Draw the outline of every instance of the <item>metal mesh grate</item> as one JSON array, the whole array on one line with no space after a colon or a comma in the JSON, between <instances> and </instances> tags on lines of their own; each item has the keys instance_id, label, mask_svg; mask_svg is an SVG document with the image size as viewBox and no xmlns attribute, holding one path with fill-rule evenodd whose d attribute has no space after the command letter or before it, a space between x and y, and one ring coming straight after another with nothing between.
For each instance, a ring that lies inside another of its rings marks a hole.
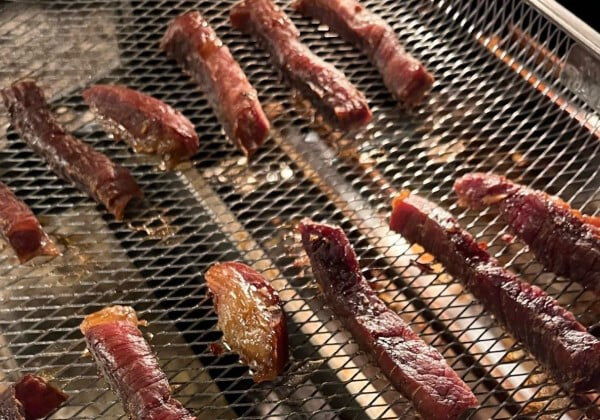
<instances>
[{"instance_id":1,"label":"metal mesh grate","mask_svg":"<svg viewBox=\"0 0 600 420\"><path fill-rule=\"evenodd\" d=\"M177 396L201 418L414 418L410 405L392 389L379 370L371 365L323 304L302 259L293 227L302 216L339 223L349 234L368 277L383 297L425 340L437 347L473 390L482 404L472 418L571 418L599 416L597 394L567 396L519 345L497 327L482 307L417 246L410 246L385 228L391 194L407 187L450 208L509 267L555 296L587 325L598 322L598 300L570 281L545 273L524 248L503 241L504 229L491 212L474 213L457 209L450 188L455 177L473 170L493 170L560 196L588 213L598 214L600 177L597 115L559 82L559 66L574 41L524 1L462 0L364 0L365 4L391 22L408 48L432 70L438 80L427 105L411 113L398 109L365 57L326 29L289 11L306 41L321 56L337 65L368 95L376 120L363 132L352 134L330 132L281 82L264 54L250 39L230 29L226 18L233 1L124 0L120 1L57 0L50 2L4 2L0 7L0 86L24 76L35 77L49 89L56 112L72 131L132 170L147 196L145 205L120 224L81 193L57 179L14 133L0 113L0 178L30 205L65 251L63 257L19 267L10 250L0 248L0 364L4 380L14 380L28 371L50 376L72 396L68 405L51 417L57 419L121 418L123 410L84 353L85 344L77 328L84 314L115 302L132 305L150 324L146 331ZM273 135L250 166L226 140L202 93L157 47L169 19L187 9L201 9L247 72L273 122ZM220 337L202 274L212 262L231 259L242 259L267 275L287 303L292 357L286 375L270 385L255 385L234 354L213 355L208 347ZM133 155L124 144L112 141L93 120L80 96L83 87L93 82L123 83L160 98L181 110L194 122L201 137L200 151L190 167L177 173L159 172L151 159ZM431 263L435 273L423 273L415 262Z\"/></svg>"}]
</instances>

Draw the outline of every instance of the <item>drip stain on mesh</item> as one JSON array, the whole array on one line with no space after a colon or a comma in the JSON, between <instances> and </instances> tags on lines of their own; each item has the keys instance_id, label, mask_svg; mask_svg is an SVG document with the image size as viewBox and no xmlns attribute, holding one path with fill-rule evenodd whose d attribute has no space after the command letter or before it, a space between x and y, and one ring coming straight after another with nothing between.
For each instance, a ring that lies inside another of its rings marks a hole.
<instances>
[{"instance_id":1,"label":"drip stain on mesh","mask_svg":"<svg viewBox=\"0 0 600 420\"><path fill-rule=\"evenodd\" d=\"M271 66L265 53L251 38L229 28L228 13L234 1L139 0L123 1L60 0L35 2L4 2L0 7L0 87L22 77L36 77L47 90L51 105L71 131L130 169L147 195L146 207L135 210L126 222L118 223L93 202L50 172L9 127L4 111L0 112L0 178L31 206L63 250L64 256L19 266L11 251L0 243L0 381L13 381L26 372L48 375L72 397L54 419L124 419L121 405L98 377L77 327L84 315L109 304L132 305L150 325L144 330L180 401L201 418L379 418L413 418L414 412L356 346L322 301L296 244L295 223L305 217L337 223L345 229L374 288L428 342L433 344L474 391L481 404L473 418L564 416L575 418L598 404L593 394L573 398L565 394L526 352L497 326L481 306L418 247L410 246L386 230L391 192L409 188L449 208L470 231L489 244L503 262L531 282L541 286L588 325L598 322L598 300L568 280L542 272L526 249L503 242L504 228L489 210L478 214L457 209L451 187L454 179L469 171L495 171L568 200L575 207L597 215L600 143L590 129L592 111L556 79L553 58L532 56L530 37L560 59L575 42L523 1L388 1L364 0L364 4L390 22L410 51L427 65L437 81L426 105L412 111L399 109L366 56L323 27L286 8L312 51L339 67L366 95L374 112L374 123L355 135L330 131L301 106ZM157 47L169 19L189 9L200 9L239 61L273 120L273 133L250 164L231 146L201 91ZM222 337L202 274L213 262L239 259L265 273L284 298L290 326L291 359L286 376L271 384L254 384L246 367L229 351L215 356L210 347ZM87 112L80 92L91 83L121 83L154 96L182 111L194 124L202 141L190 169L171 173L159 171L153 163L108 137ZM572 105L575 114L556 102L557 97ZM514 71L515 62L530 73Z\"/></svg>"}]
</instances>

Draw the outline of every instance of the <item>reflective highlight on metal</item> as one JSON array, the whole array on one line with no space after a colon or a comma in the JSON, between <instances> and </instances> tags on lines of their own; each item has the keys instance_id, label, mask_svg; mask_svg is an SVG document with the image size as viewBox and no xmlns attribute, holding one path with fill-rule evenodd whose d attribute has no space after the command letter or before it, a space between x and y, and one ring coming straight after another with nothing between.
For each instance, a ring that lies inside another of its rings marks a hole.
<instances>
[{"instance_id":1,"label":"reflective highlight on metal","mask_svg":"<svg viewBox=\"0 0 600 420\"><path fill-rule=\"evenodd\" d=\"M472 171L495 171L519 182L557 195L590 215L600 213L600 122L593 108L561 82L560 73L580 31L558 26L547 15L548 1L366 0L362 2L389 22L410 51L433 72L437 81L425 105L412 111L401 110L385 88L379 74L364 55L324 27L292 11L280 0L312 51L340 68L367 97L375 118L366 128L350 134L330 130L281 80L262 49L251 38L231 29L227 15L235 0L57 0L0 4L0 87L20 78L35 77L46 89L51 106L68 129L131 170L146 195L145 203L120 223L82 193L56 177L10 128L4 110L0 110L0 178L29 204L64 256L35 260L21 267L6 244L0 243L0 381L11 382L28 372L46 375L72 397L52 419L124 419L122 407L98 374L77 327L85 315L107 305L132 305L149 326L143 329L174 389L174 397L200 418L412 418L414 411L365 356L322 301L300 247L295 226L303 217L339 224L348 235L370 280L382 299L428 342L436 347L476 395L481 405L470 417L477 419L598 417L600 402L598 394L567 395L540 367L433 258L389 231L387 224L392 196L406 187L449 209L503 264L549 292L588 326L599 322L599 299L574 282L546 273L519 241L507 240L507 229L491 209L479 213L459 208L451 189L455 178ZM227 139L204 95L158 47L170 18L190 9L200 9L249 76L273 125L271 136L249 163ZM284 302L290 336L290 362L285 375L272 383L256 384L234 353L213 354L211 347L221 336L202 274L213 262L243 260L269 278ZM201 138L200 150L189 165L176 172L160 172L152 158L133 154L126 145L109 138L82 101L81 92L92 83L122 83L163 100L189 117Z\"/></svg>"}]
</instances>

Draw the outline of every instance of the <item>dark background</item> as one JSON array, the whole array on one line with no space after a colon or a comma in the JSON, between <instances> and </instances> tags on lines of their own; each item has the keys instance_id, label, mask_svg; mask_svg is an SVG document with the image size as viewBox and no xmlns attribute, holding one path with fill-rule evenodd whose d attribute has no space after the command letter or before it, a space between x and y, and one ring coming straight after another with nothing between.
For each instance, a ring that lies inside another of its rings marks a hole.
<instances>
[{"instance_id":1,"label":"dark background","mask_svg":"<svg viewBox=\"0 0 600 420\"><path fill-rule=\"evenodd\" d=\"M596 31L600 32L600 14L597 10L594 5L595 1L575 0L558 0L561 4L572 12L595 29Z\"/></svg>"}]
</instances>

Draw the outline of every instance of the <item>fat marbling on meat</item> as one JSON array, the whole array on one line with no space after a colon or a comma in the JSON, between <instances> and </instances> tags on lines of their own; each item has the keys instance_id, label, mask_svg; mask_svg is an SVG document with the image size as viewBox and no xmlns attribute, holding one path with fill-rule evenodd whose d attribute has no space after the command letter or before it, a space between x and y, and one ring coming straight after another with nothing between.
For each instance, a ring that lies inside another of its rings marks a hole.
<instances>
[{"instance_id":1,"label":"fat marbling on meat","mask_svg":"<svg viewBox=\"0 0 600 420\"><path fill-rule=\"evenodd\" d=\"M425 419L458 419L470 409L478 405L477 400L470 389L447 363L438 351L424 342L408 325L377 296L361 272L356 255L343 231L338 227L313 222L305 219L299 225L303 246L310 260L313 273L328 304L336 316L352 334L361 347L372 356L393 385L412 402L415 408Z\"/></svg>"},{"instance_id":2,"label":"fat marbling on meat","mask_svg":"<svg viewBox=\"0 0 600 420\"><path fill-rule=\"evenodd\" d=\"M268 51L272 61L282 74L285 80L312 102L313 106L334 126L343 129L352 129L366 125L373 117L364 96L346 77L342 72L313 53L300 39L300 33L294 24L284 12L270 0L242 0L231 9L230 19L233 26L254 36Z\"/></svg>"},{"instance_id":3,"label":"fat marbling on meat","mask_svg":"<svg viewBox=\"0 0 600 420\"><path fill-rule=\"evenodd\" d=\"M60 251L43 229L37 218L26 203L20 200L4 183L0 182L0 233L4 237L14 250L20 262L24 263L37 256L43 255L48 256L55 256L60 255Z\"/></svg>"},{"instance_id":4,"label":"fat marbling on meat","mask_svg":"<svg viewBox=\"0 0 600 420\"><path fill-rule=\"evenodd\" d=\"M294 7L303 14L314 18L327 25L345 39L365 52L378 69L383 78L384 84L396 99L409 106L421 103L433 85L434 79L422 63L405 50L392 27L385 22L382 18L368 10L356 0L294 0Z\"/></svg>"},{"instance_id":5,"label":"fat marbling on meat","mask_svg":"<svg viewBox=\"0 0 600 420\"><path fill-rule=\"evenodd\" d=\"M121 306L110 306L86 316L79 327L86 340L88 348L102 374L122 403L129 418L133 420L197 420L173 397L169 382L150 346L143 336L138 326L140 322L133 308Z\"/></svg>"},{"instance_id":6,"label":"fat marbling on meat","mask_svg":"<svg viewBox=\"0 0 600 420\"><path fill-rule=\"evenodd\" d=\"M402 194L394 199L390 227L408 240L419 244L432 254L445 266L447 271L466 286L488 311L546 367L563 386L579 391L597 388L600 384L600 340L589 333L583 325L577 321L573 314L564 308L554 299L538 287L523 281L500 265L474 237L462 228L448 212L429 201L416 195Z\"/></svg>"},{"instance_id":7,"label":"fat marbling on meat","mask_svg":"<svg viewBox=\"0 0 600 420\"><path fill-rule=\"evenodd\" d=\"M161 157L167 169L171 169L180 162L190 158L197 153L199 146L199 138L192 123L182 114L163 102L150 96L124 86L116 85L94 85L83 92L84 99L94 113L100 116L102 124L116 137L127 141L136 152L157 155Z\"/></svg>"},{"instance_id":8,"label":"fat marbling on meat","mask_svg":"<svg viewBox=\"0 0 600 420\"><path fill-rule=\"evenodd\" d=\"M269 135L270 125L259 101L257 92L252 86L238 63L202 15L195 10L176 17L170 24L161 42L161 47L169 57L177 61L183 68L198 84L208 97L210 103L221 122L228 137L248 156L252 156Z\"/></svg>"},{"instance_id":9,"label":"fat marbling on meat","mask_svg":"<svg viewBox=\"0 0 600 420\"><path fill-rule=\"evenodd\" d=\"M118 219L122 219L127 205L134 199L142 199L142 192L129 170L115 163L111 159L88 144L68 133L58 122L50 110L42 90L34 81L24 79L0 91L10 115L12 124L25 142L39 155L44 158L51 169L61 177L71 182L101 203Z\"/></svg>"},{"instance_id":10,"label":"fat marbling on meat","mask_svg":"<svg viewBox=\"0 0 600 420\"><path fill-rule=\"evenodd\" d=\"M545 267L559 275L567 276L580 283L585 287L600 294L600 217L585 216L558 198L513 182L502 176L483 173L470 173L455 181L454 189L459 198L459 203L477 210L490 206L497 207L502 217L516 235L525 242L536 257Z\"/></svg>"}]
</instances>

